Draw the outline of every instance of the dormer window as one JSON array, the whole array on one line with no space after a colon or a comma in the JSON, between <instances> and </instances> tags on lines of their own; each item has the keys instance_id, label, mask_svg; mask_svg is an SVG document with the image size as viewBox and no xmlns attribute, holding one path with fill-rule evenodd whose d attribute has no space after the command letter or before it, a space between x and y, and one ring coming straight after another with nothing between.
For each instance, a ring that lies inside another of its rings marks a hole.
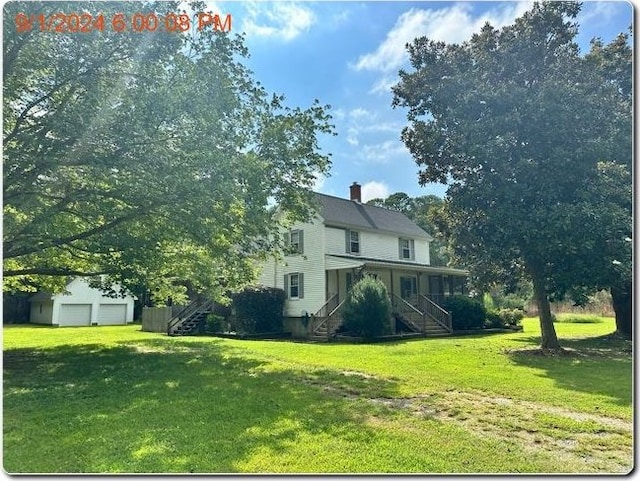
<instances>
[{"instance_id":1,"label":"dormer window","mask_svg":"<svg viewBox=\"0 0 640 481\"><path fill-rule=\"evenodd\" d=\"M400 259L407 260L415 260L415 244L413 239L399 238L399 255Z\"/></svg>"}]
</instances>

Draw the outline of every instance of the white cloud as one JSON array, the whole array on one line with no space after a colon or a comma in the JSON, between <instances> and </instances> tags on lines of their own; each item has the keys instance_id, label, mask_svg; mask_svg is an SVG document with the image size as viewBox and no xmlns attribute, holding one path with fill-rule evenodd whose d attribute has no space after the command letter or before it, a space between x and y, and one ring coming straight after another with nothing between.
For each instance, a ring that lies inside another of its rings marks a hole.
<instances>
[{"instance_id":1,"label":"white cloud","mask_svg":"<svg viewBox=\"0 0 640 481\"><path fill-rule=\"evenodd\" d=\"M374 132L379 133L383 132L392 133L399 136L405 124L399 121L381 121L383 122L373 123L373 122L366 125L360 127L361 132Z\"/></svg>"},{"instance_id":2,"label":"white cloud","mask_svg":"<svg viewBox=\"0 0 640 481\"><path fill-rule=\"evenodd\" d=\"M241 28L249 36L254 36L276 38L286 41L290 41L294 39L304 32L309 30L316 20L315 14L309 9L301 5L294 2L246 2L245 7L247 11L247 15L243 20Z\"/></svg>"},{"instance_id":3,"label":"white cloud","mask_svg":"<svg viewBox=\"0 0 640 481\"><path fill-rule=\"evenodd\" d=\"M531 2L510 2L499 6L477 17L473 17L471 3L459 3L447 8L425 10L414 8L400 15L395 24L375 51L360 56L356 62L350 66L358 71L366 70L380 72L384 75L372 86L371 92L388 92L391 86L397 82L397 70L409 60L405 45L412 42L417 37L425 36L433 40L449 43L460 43L471 38L472 34L478 32L487 21L496 29L511 24L518 17L531 8Z\"/></svg>"},{"instance_id":4,"label":"white cloud","mask_svg":"<svg viewBox=\"0 0 640 481\"><path fill-rule=\"evenodd\" d=\"M359 145L359 141L357 137L358 131L354 128L353 127L348 129L347 137L346 139L349 144L353 146L355 146Z\"/></svg>"},{"instance_id":5,"label":"white cloud","mask_svg":"<svg viewBox=\"0 0 640 481\"><path fill-rule=\"evenodd\" d=\"M389 196L389 187L382 182L371 181L364 184L361 191L362 197L362 202L365 203L370 200L376 198L385 198Z\"/></svg>"},{"instance_id":6,"label":"white cloud","mask_svg":"<svg viewBox=\"0 0 640 481\"><path fill-rule=\"evenodd\" d=\"M346 115L343 109L339 108L337 109L331 110L330 113L334 119L340 120L344 119Z\"/></svg>"},{"instance_id":7,"label":"white cloud","mask_svg":"<svg viewBox=\"0 0 640 481\"><path fill-rule=\"evenodd\" d=\"M358 119L364 117L371 116L370 112L365 109L358 107L359 108L352 109L349 113L350 117L354 119Z\"/></svg>"},{"instance_id":8,"label":"white cloud","mask_svg":"<svg viewBox=\"0 0 640 481\"><path fill-rule=\"evenodd\" d=\"M377 139L380 139L380 134L393 134L394 138L398 138L402 130L404 123L383 118L380 113L360 107L357 107L350 110L341 116L339 120L344 120L344 124L340 128L341 131L346 131L346 142L352 146L357 146L361 143L363 134L376 134ZM370 157L375 157L372 152L368 152Z\"/></svg>"},{"instance_id":9,"label":"white cloud","mask_svg":"<svg viewBox=\"0 0 640 481\"><path fill-rule=\"evenodd\" d=\"M388 74L384 75L377 80L372 87L369 92L372 93L383 92L387 92L391 91L391 89L399 80L398 76L394 74Z\"/></svg>"},{"instance_id":10,"label":"white cloud","mask_svg":"<svg viewBox=\"0 0 640 481\"><path fill-rule=\"evenodd\" d=\"M221 14L225 12L222 7L222 5L219 1L209 0L205 2L206 7L203 12L209 12ZM187 1L182 1L178 9L179 10L186 9L189 5Z\"/></svg>"},{"instance_id":11,"label":"white cloud","mask_svg":"<svg viewBox=\"0 0 640 481\"><path fill-rule=\"evenodd\" d=\"M388 140L381 143L364 145L358 154L358 157L363 160L363 163L370 164L386 164L398 159L398 157L407 155L408 151L403 143L399 140Z\"/></svg>"},{"instance_id":12,"label":"white cloud","mask_svg":"<svg viewBox=\"0 0 640 481\"><path fill-rule=\"evenodd\" d=\"M333 13L330 18L331 25L335 28L346 24L350 17L352 13L348 10L341 10L343 11Z\"/></svg>"},{"instance_id":13,"label":"white cloud","mask_svg":"<svg viewBox=\"0 0 640 481\"><path fill-rule=\"evenodd\" d=\"M387 34L385 39L374 52L366 54L360 57L354 66L355 70L364 70L387 71L394 70L403 63L406 57L405 45L417 37L424 35L432 26L436 24L436 20L444 21L444 12L457 10L461 7L455 6L451 9L439 10L439 11L412 9L400 15L394 26Z\"/></svg>"},{"instance_id":14,"label":"white cloud","mask_svg":"<svg viewBox=\"0 0 640 481\"><path fill-rule=\"evenodd\" d=\"M629 8L629 5L624 2L614 2L610 1L602 2L594 2L591 1L583 3L583 7L578 15L577 20L580 25L584 25L591 22L603 23L608 21L616 15L623 8Z\"/></svg>"}]
</instances>

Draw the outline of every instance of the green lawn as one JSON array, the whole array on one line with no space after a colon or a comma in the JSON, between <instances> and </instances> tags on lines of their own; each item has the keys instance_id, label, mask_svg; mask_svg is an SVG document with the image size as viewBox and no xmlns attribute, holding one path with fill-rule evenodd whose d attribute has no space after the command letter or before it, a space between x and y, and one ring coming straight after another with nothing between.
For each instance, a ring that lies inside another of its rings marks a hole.
<instances>
[{"instance_id":1,"label":"green lawn","mask_svg":"<svg viewBox=\"0 0 640 481\"><path fill-rule=\"evenodd\" d=\"M140 331L140 326L77 328L10 326L4 327L4 469L10 473L582 473L627 473L632 467L632 344L610 335L614 329L613 319L589 319L582 323L560 318L555 327L568 355L545 356L535 349L540 338L536 319L525 319L523 332L401 341L381 344L318 344L281 341L244 341L206 337L172 338Z\"/></svg>"}]
</instances>

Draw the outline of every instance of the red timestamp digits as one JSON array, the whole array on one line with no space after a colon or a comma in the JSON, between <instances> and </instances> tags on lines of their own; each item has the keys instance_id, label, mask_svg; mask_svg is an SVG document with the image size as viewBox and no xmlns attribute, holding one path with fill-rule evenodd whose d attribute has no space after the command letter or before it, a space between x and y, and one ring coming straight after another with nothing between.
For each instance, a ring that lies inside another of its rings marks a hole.
<instances>
[{"instance_id":1,"label":"red timestamp digits","mask_svg":"<svg viewBox=\"0 0 640 481\"><path fill-rule=\"evenodd\" d=\"M191 18L185 13L180 14L170 13L165 16L159 16L152 12L147 14L138 13L128 16L122 13L116 13L113 17L111 23L112 29L117 32L131 31L140 33L143 32L154 32L158 30L169 32L187 32L191 27Z\"/></svg>"},{"instance_id":2,"label":"red timestamp digits","mask_svg":"<svg viewBox=\"0 0 640 481\"><path fill-rule=\"evenodd\" d=\"M144 13L139 12L131 14L117 13L106 15L102 13L95 15L86 12L80 13L68 13L60 12L48 14L27 14L22 12L15 15L15 24L17 33L23 33L31 31L58 33L85 33L110 31L119 33L124 32L133 32L137 33L150 32L186 32L193 28L199 31L206 29L227 32L231 30L231 15L227 14L224 20L217 14L199 12L192 20L186 12L180 13L170 13L163 15L158 15L154 12Z\"/></svg>"},{"instance_id":3,"label":"red timestamp digits","mask_svg":"<svg viewBox=\"0 0 640 481\"><path fill-rule=\"evenodd\" d=\"M36 14L27 15L23 13L18 13L15 17L16 30L19 34L33 30L44 32L65 33L89 33L95 31L103 31L105 26L104 17L102 14L95 16L88 13L73 13L67 14L60 12L47 15L42 14L34 15Z\"/></svg>"},{"instance_id":4,"label":"red timestamp digits","mask_svg":"<svg viewBox=\"0 0 640 481\"><path fill-rule=\"evenodd\" d=\"M86 12L80 13L68 13L60 12L49 14L26 14L21 12L15 15L15 23L17 34L32 31L59 33L85 33L110 31L117 32L133 32L137 33L163 31L168 32L188 32L192 27L200 31L206 29L225 32L231 31L231 15L227 14L223 20L218 14L206 13L202 12L195 15L193 21L187 13L169 13L165 15L158 15L154 12L146 13L137 12L133 14L117 13L110 15L99 14L95 15Z\"/></svg>"}]
</instances>

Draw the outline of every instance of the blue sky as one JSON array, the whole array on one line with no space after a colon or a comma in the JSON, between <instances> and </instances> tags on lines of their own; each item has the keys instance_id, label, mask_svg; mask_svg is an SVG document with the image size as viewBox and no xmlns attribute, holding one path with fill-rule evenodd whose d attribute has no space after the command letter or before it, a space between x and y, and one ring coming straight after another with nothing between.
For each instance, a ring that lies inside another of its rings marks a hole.
<instances>
[{"instance_id":1,"label":"blue sky","mask_svg":"<svg viewBox=\"0 0 640 481\"><path fill-rule=\"evenodd\" d=\"M248 65L268 91L284 94L290 106L308 107L316 99L333 107L331 111L338 136L321 138L322 151L331 152L333 164L329 178L318 180L317 191L346 198L350 183L357 180L363 187L363 201L401 191L413 196L432 194L443 196L447 186L433 183L421 188L417 180L417 167L400 139L400 132L407 123L405 109L392 109L390 86L397 81L397 70L408 66L404 44L421 35L450 43L466 41L488 21L496 28L509 24L532 6L532 2L414 2L262 1L209 1L213 13L232 14L232 32L246 32L246 43L251 54ZM585 1L578 20L580 27L578 42L585 53L593 36L608 42L621 32L626 32L632 21L633 9L630 3L622 1L594 2Z\"/></svg>"}]
</instances>

